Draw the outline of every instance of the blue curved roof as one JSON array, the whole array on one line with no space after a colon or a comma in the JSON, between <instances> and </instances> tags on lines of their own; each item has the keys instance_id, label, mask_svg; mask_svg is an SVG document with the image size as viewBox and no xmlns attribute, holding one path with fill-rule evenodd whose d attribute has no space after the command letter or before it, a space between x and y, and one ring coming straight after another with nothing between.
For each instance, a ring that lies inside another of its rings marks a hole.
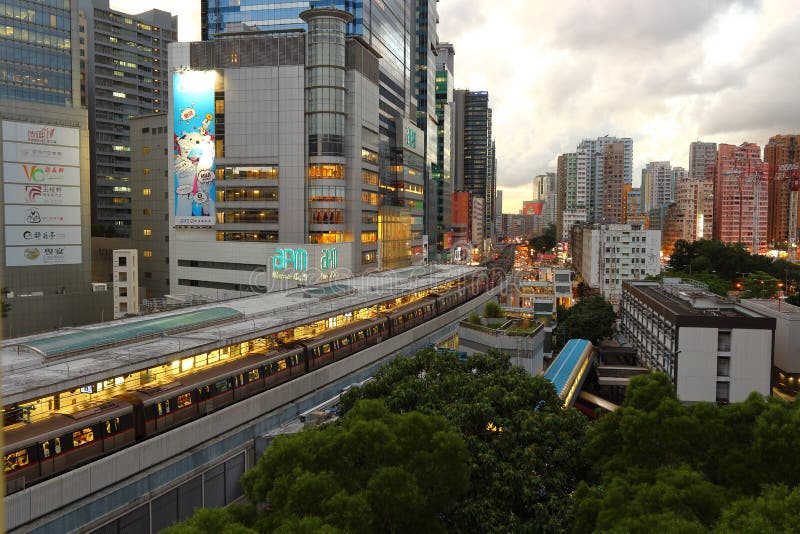
<instances>
[{"instance_id":1,"label":"blue curved roof","mask_svg":"<svg viewBox=\"0 0 800 534\"><path fill-rule=\"evenodd\" d=\"M568 387L568 382L574 370L580 363L582 357L586 350L592 346L590 341L582 339L573 339L568 341L557 357L548 368L544 375L545 378L552 382L559 396L563 398L563 396Z\"/></svg>"},{"instance_id":2,"label":"blue curved roof","mask_svg":"<svg viewBox=\"0 0 800 534\"><path fill-rule=\"evenodd\" d=\"M41 354L47 358L76 353L105 346L116 345L130 341L188 329L229 320L243 316L241 312L229 307L218 307L132 322L74 332L18 344Z\"/></svg>"}]
</instances>

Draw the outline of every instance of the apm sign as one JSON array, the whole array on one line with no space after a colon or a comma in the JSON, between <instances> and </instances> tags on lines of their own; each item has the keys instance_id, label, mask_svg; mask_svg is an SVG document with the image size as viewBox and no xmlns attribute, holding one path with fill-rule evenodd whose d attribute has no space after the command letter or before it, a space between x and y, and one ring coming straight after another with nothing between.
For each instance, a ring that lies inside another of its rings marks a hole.
<instances>
[{"instance_id":1,"label":"apm sign","mask_svg":"<svg viewBox=\"0 0 800 534\"><path fill-rule=\"evenodd\" d=\"M305 249L277 248L275 254L271 259L273 270L282 271L286 271L290 270L297 271L306 271L308 268L308 253ZM322 271L338 268L338 250L334 248L329 249L322 249L319 266Z\"/></svg>"}]
</instances>

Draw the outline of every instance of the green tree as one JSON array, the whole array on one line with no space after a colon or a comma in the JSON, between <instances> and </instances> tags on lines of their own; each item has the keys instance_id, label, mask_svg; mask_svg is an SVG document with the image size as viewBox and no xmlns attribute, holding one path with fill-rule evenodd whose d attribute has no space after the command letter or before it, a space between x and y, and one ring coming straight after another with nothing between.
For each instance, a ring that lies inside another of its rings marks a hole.
<instances>
[{"instance_id":1,"label":"green tree","mask_svg":"<svg viewBox=\"0 0 800 534\"><path fill-rule=\"evenodd\" d=\"M317 517L307 528L330 528L348 532L402 532L426 529L432 532L445 530L440 516L451 510L468 488L469 477L468 454L463 438L442 417L413 411L402 415L391 413L381 400L365 400L354 405L338 424L305 430L297 435L276 438L255 468L242 477L242 485L249 500L254 503L269 502L272 510L261 516L256 525L259 530L283 529L286 533L300 526L300 520Z\"/></svg>"},{"instance_id":2,"label":"green tree","mask_svg":"<svg viewBox=\"0 0 800 534\"><path fill-rule=\"evenodd\" d=\"M398 359L378 372L374 381L345 395L340 406L346 412L361 398L381 398L392 411L402 414L413 410L438 414L454 424L464 438L470 453L470 491L444 519L450 530L456 532L478 532L563 531L569 527L571 514L570 497L586 469L580 454L586 423L585 418L575 410L564 410L551 384L543 378L529 376L522 369L512 366L508 357L500 354L473 355L463 364L454 356L423 349L412 358Z\"/></svg>"},{"instance_id":3,"label":"green tree","mask_svg":"<svg viewBox=\"0 0 800 534\"><path fill-rule=\"evenodd\" d=\"M778 284L780 280L763 271L757 271L748 274L741 280L744 298L772 298L777 295L778 289Z\"/></svg>"},{"instance_id":4,"label":"green tree","mask_svg":"<svg viewBox=\"0 0 800 534\"><path fill-rule=\"evenodd\" d=\"M613 326L616 316L611 305L598 295L594 295L582 299L573 306L565 311L559 321L556 335L557 339L587 339L597 345L601 339L609 337L613 334Z\"/></svg>"},{"instance_id":5,"label":"green tree","mask_svg":"<svg viewBox=\"0 0 800 534\"><path fill-rule=\"evenodd\" d=\"M504 316L498 302L491 300L485 303L484 309L484 313L485 317L490 318L499 318Z\"/></svg>"},{"instance_id":6,"label":"green tree","mask_svg":"<svg viewBox=\"0 0 800 534\"><path fill-rule=\"evenodd\" d=\"M719 534L736 533L742 534L783 533L788 534L797 532L796 519L797 511L800 507L800 487L796 487L792 490L783 485L768 487L766 492L757 498L742 498L731 504L724 512L714 531Z\"/></svg>"},{"instance_id":7,"label":"green tree","mask_svg":"<svg viewBox=\"0 0 800 534\"><path fill-rule=\"evenodd\" d=\"M550 252L556 245L558 241L557 238L555 225L550 224L544 229L543 233L529 240L530 248L535 250L540 253Z\"/></svg>"},{"instance_id":8,"label":"green tree","mask_svg":"<svg viewBox=\"0 0 800 534\"><path fill-rule=\"evenodd\" d=\"M201 508L197 509L192 517L165 530L164 534L255 534L257 531L245 525L252 524L255 518L252 508L233 505L227 508L213 508L207 509Z\"/></svg>"}]
</instances>

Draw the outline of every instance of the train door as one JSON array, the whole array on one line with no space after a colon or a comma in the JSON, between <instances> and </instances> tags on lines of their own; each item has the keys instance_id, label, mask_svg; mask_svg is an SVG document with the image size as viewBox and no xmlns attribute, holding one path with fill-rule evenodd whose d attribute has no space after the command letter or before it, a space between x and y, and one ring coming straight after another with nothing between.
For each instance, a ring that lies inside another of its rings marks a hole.
<instances>
[{"instance_id":1,"label":"train door","mask_svg":"<svg viewBox=\"0 0 800 534\"><path fill-rule=\"evenodd\" d=\"M145 438L146 434L145 416L143 403L139 398L133 404L133 412L135 435L135 440L139 441Z\"/></svg>"}]
</instances>

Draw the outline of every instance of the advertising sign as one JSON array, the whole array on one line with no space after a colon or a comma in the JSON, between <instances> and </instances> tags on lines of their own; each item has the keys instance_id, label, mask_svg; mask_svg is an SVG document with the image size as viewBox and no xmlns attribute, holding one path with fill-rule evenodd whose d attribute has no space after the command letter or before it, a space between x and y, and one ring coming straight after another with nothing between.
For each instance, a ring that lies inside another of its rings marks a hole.
<instances>
[{"instance_id":1,"label":"advertising sign","mask_svg":"<svg viewBox=\"0 0 800 534\"><path fill-rule=\"evenodd\" d=\"M11 142L3 141L3 158L4 162L16 162L32 164L51 165L60 165L79 166L79 149L76 147L52 146L48 145L39 145L28 143Z\"/></svg>"},{"instance_id":2,"label":"advertising sign","mask_svg":"<svg viewBox=\"0 0 800 534\"><path fill-rule=\"evenodd\" d=\"M7 267L22 267L40 265L60 265L81 263L81 212L80 129L22 122L2 121L3 161L4 224L6 263Z\"/></svg>"},{"instance_id":3,"label":"advertising sign","mask_svg":"<svg viewBox=\"0 0 800 534\"><path fill-rule=\"evenodd\" d=\"M424 132L407 119L403 119L401 128L397 130L396 139L396 143L398 147L401 147L423 157L424 153Z\"/></svg>"},{"instance_id":4,"label":"advertising sign","mask_svg":"<svg viewBox=\"0 0 800 534\"><path fill-rule=\"evenodd\" d=\"M5 226L5 242L7 246L51 245L63 245L68 244L72 245L81 243L81 226L43 226L31 225L29 226Z\"/></svg>"},{"instance_id":5,"label":"advertising sign","mask_svg":"<svg viewBox=\"0 0 800 534\"><path fill-rule=\"evenodd\" d=\"M79 130L76 128L71 128L29 123L9 121L3 121L3 140L43 145L57 145L77 147L80 145L79 140Z\"/></svg>"},{"instance_id":6,"label":"advertising sign","mask_svg":"<svg viewBox=\"0 0 800 534\"><path fill-rule=\"evenodd\" d=\"M174 195L174 226L210 226L214 225L216 196L215 185L215 155L214 92L216 75L216 71L186 71L173 74L173 99L174 155L173 159Z\"/></svg>"},{"instance_id":7,"label":"advertising sign","mask_svg":"<svg viewBox=\"0 0 800 534\"><path fill-rule=\"evenodd\" d=\"M3 175L5 183L37 184L50 185L80 186L80 171L79 167L75 167L55 165L48 165L21 163L3 163Z\"/></svg>"},{"instance_id":8,"label":"advertising sign","mask_svg":"<svg viewBox=\"0 0 800 534\"><path fill-rule=\"evenodd\" d=\"M10 267L22 267L38 265L60 265L81 263L81 246L47 245L45 246L6 246L6 265Z\"/></svg>"},{"instance_id":9,"label":"advertising sign","mask_svg":"<svg viewBox=\"0 0 800 534\"><path fill-rule=\"evenodd\" d=\"M76 187L65 187L53 185L44 185L34 184L30 185L16 184L4 184L5 203L10 204L49 205L69 205L80 206L80 188Z\"/></svg>"},{"instance_id":10,"label":"advertising sign","mask_svg":"<svg viewBox=\"0 0 800 534\"><path fill-rule=\"evenodd\" d=\"M14 205L5 205L5 219L4 223L7 225L81 225L80 206L61 207L41 206L42 207Z\"/></svg>"}]
</instances>

